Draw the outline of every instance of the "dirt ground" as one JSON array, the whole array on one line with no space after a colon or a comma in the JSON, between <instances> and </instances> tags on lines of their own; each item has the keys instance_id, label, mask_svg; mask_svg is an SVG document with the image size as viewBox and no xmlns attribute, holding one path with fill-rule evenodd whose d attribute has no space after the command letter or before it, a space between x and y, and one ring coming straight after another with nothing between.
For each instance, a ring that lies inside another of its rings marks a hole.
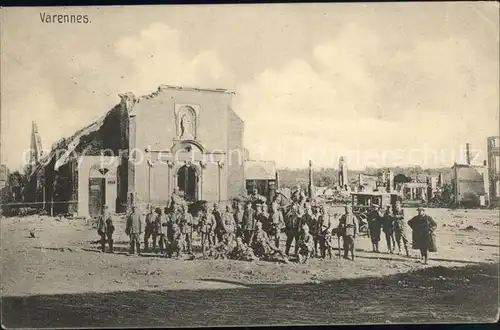
<instances>
[{"instance_id":1,"label":"dirt ground","mask_svg":"<svg viewBox=\"0 0 500 330\"><path fill-rule=\"evenodd\" d=\"M127 256L128 240L125 234L123 221L116 221L115 254L100 253L95 242L99 237L87 220L32 216L2 219L1 246L2 277L1 281L3 325L9 327L118 326L122 325L157 326L341 323L492 322L498 319L499 210L463 210L429 209L427 213L438 222L437 238L438 252L431 254L429 265L422 265L414 249L410 258L386 253L385 240L381 241L381 253L372 253L369 237L357 238L357 258L354 262L335 257L331 260L314 259L305 265L293 263L287 264L260 261L252 263L228 260L186 260L166 259L155 255ZM415 209L407 209L407 219L416 214ZM36 235L30 239L30 232Z\"/></svg>"}]
</instances>

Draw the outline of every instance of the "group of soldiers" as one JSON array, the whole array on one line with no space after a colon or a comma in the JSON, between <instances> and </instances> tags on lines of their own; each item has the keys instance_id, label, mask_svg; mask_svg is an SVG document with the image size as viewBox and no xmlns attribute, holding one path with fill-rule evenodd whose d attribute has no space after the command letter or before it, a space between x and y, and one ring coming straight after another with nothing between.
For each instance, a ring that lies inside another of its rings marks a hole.
<instances>
[{"instance_id":1,"label":"group of soldiers","mask_svg":"<svg viewBox=\"0 0 500 330\"><path fill-rule=\"evenodd\" d=\"M417 207L418 214L406 222L405 218L405 214L400 201L396 201L393 205L386 206L384 211L381 210L381 206L373 203L365 213L368 227L368 233L371 240L373 252L380 252L379 247L379 243L381 239L381 234L384 233L387 249L390 254L393 254L397 246L400 255L403 248L407 257L410 256L409 252L410 242L407 235L408 231L408 225L412 231L411 247L420 251L421 257L426 265L428 257L428 252L437 252L435 236L435 230L437 227L435 220L427 214L424 207Z\"/></svg>"},{"instance_id":2,"label":"group of soldiers","mask_svg":"<svg viewBox=\"0 0 500 330\"><path fill-rule=\"evenodd\" d=\"M343 249L345 259L350 253L353 261L355 256L355 239L359 232L359 218L352 211L350 206L346 205L340 218L324 205L315 205L298 187L291 197L291 205L284 206L279 194L269 205L255 190L246 201L226 205L223 211L217 202L211 208L206 201L193 215L175 192L172 196L169 207L163 209L148 206L144 229L142 225L142 217L133 205L127 217L125 233L130 237L130 254L141 253L141 234L143 234L144 252L160 253L168 257L179 257L187 254L193 257L193 237L197 235L201 242L201 251L204 257L237 259L242 260L273 260L289 262L292 243L294 243L294 255L302 264L312 257L325 258L332 258L333 252L332 239L335 234L338 238L339 252ZM408 241L404 227L404 213L399 202L392 209L388 208L384 214L376 204L367 214L368 228L374 251L379 252L379 244L381 232L385 233L389 251L392 253L396 242L401 253L401 241L408 256ZM101 239L101 248L104 253L106 241L113 253L113 238L114 227L105 207L103 214L99 219L97 228ZM280 247L280 236L283 231L286 237L284 251ZM341 249L340 240L344 243Z\"/></svg>"}]
</instances>

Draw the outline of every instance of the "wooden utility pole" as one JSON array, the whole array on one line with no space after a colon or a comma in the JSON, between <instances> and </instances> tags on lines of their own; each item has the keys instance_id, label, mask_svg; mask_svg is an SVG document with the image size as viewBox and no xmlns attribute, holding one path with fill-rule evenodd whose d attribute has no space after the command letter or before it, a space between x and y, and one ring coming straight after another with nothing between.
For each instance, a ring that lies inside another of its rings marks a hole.
<instances>
[{"instance_id":1,"label":"wooden utility pole","mask_svg":"<svg viewBox=\"0 0 500 330\"><path fill-rule=\"evenodd\" d=\"M312 160L310 160L309 163L309 179L308 192L309 198L312 200L314 198L313 193L313 177L312 164Z\"/></svg>"}]
</instances>

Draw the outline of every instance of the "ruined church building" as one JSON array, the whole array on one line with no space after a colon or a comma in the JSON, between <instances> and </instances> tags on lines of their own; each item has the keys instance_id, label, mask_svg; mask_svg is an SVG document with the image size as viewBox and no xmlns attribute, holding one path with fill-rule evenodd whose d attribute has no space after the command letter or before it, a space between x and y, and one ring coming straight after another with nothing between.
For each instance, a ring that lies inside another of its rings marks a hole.
<instances>
[{"instance_id":1,"label":"ruined church building","mask_svg":"<svg viewBox=\"0 0 500 330\"><path fill-rule=\"evenodd\" d=\"M133 203L137 205L167 205L168 200L175 188L182 192L188 201L205 200L211 202L222 202L245 193L256 187L261 194L272 198L276 189L276 171L274 162L249 160L248 153L243 144L244 122L231 107L234 93L221 89L201 89L161 85L157 91L149 95L137 97L130 93L120 95L121 101L102 118L81 130L68 139L63 139L54 144L51 152L35 165L32 174L30 200L44 201L53 213L72 213L81 216L97 216L105 203L114 212L123 212Z\"/></svg>"}]
</instances>

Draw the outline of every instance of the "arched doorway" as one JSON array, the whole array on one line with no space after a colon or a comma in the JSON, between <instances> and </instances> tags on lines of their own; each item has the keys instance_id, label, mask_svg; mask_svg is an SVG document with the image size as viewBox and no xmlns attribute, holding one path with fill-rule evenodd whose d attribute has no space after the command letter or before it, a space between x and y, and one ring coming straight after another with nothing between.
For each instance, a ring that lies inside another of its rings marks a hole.
<instances>
[{"instance_id":1,"label":"arched doorway","mask_svg":"<svg viewBox=\"0 0 500 330\"><path fill-rule=\"evenodd\" d=\"M183 193L186 200L191 201L197 201L197 195L198 177L195 167L183 165L178 171L177 180L177 184L179 191Z\"/></svg>"},{"instance_id":2,"label":"arched doorway","mask_svg":"<svg viewBox=\"0 0 500 330\"><path fill-rule=\"evenodd\" d=\"M91 217L97 217L102 213L102 209L106 202L106 175L110 170L99 165L94 165L90 168L89 177L89 213Z\"/></svg>"}]
</instances>

